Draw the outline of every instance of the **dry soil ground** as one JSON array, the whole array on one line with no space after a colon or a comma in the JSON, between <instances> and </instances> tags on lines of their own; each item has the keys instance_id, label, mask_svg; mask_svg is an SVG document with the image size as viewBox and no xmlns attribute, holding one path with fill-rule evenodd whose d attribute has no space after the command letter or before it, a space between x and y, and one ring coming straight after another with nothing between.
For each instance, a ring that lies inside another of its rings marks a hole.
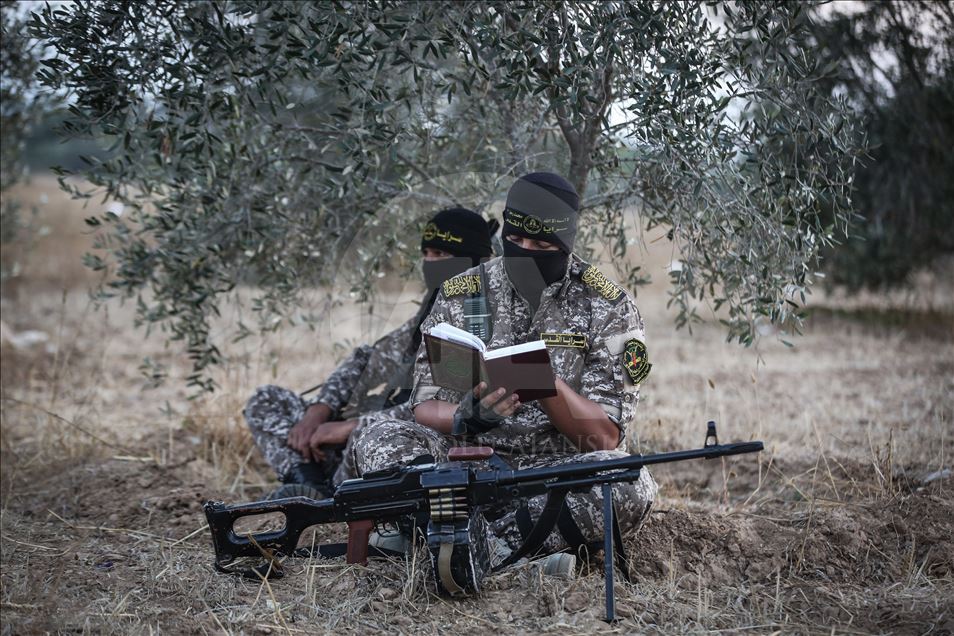
<instances>
[{"instance_id":1,"label":"dry soil ground","mask_svg":"<svg viewBox=\"0 0 954 636\"><path fill-rule=\"evenodd\" d=\"M683 463L653 471L663 488L657 507L640 534L627 540L636 582L618 584L620 623L602 624L602 584L597 559L571 580L544 578L534 566L522 565L490 578L481 598L450 602L432 594L426 560L372 562L366 569L336 561L289 561L286 578L267 584L216 574L200 504L206 499L254 500L274 484L241 426L240 407L254 385L271 381L302 389L319 380L352 343L383 331L413 309L404 293L369 310L346 303L328 313L324 330L295 327L226 346L230 362L216 375L222 389L213 396L190 401L181 381L188 369L180 348L134 328L130 307L93 311L83 289L90 282L76 261L85 246L75 208L42 179L27 195L49 197L41 221L51 232L19 247L21 275L2 301L2 588L2 633L79 632L418 633L559 632L951 633L954 629L954 491L949 469L954 455L954 316L950 278L927 279L896 298L820 298L805 334L789 349L767 335L756 351L725 343L717 323L700 324L691 335L673 330L665 305L664 249L643 256L660 283L638 291L654 364L632 432L633 445L646 452L699 446L707 419L719 420L723 440L764 439L766 452L722 462ZM168 364L173 376L160 388L146 389L139 367L144 355ZM317 540L342 537L341 526L318 530Z\"/></svg>"}]
</instances>

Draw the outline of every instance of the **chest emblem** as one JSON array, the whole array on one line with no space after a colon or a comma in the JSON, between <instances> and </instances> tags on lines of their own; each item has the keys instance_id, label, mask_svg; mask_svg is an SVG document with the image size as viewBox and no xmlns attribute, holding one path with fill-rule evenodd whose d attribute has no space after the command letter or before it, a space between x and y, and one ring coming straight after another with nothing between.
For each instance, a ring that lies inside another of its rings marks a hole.
<instances>
[{"instance_id":1,"label":"chest emblem","mask_svg":"<svg viewBox=\"0 0 954 636\"><path fill-rule=\"evenodd\" d=\"M463 275L455 277L445 281L442 286L445 297L449 297L464 294L472 294L477 293L480 289L480 275Z\"/></svg>"},{"instance_id":2,"label":"chest emblem","mask_svg":"<svg viewBox=\"0 0 954 636\"><path fill-rule=\"evenodd\" d=\"M614 303L618 302L623 296L623 291L594 266L590 266L582 273L582 282L590 287L601 296Z\"/></svg>"},{"instance_id":3,"label":"chest emblem","mask_svg":"<svg viewBox=\"0 0 954 636\"><path fill-rule=\"evenodd\" d=\"M587 339L585 334L575 333L558 333L548 332L540 334L540 338L545 342L546 346L551 347L587 348Z\"/></svg>"},{"instance_id":4,"label":"chest emblem","mask_svg":"<svg viewBox=\"0 0 954 636\"><path fill-rule=\"evenodd\" d=\"M648 375L652 366L648 360L648 354L646 346L643 342L634 338L627 341L623 353L623 365L633 383L638 384L642 382Z\"/></svg>"}]
</instances>

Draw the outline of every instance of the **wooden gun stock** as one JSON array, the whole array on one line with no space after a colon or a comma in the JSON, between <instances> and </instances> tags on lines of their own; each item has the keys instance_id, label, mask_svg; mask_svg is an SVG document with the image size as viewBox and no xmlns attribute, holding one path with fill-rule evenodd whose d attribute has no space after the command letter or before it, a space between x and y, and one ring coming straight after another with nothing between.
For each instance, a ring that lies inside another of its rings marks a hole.
<instances>
[{"instance_id":1,"label":"wooden gun stock","mask_svg":"<svg viewBox=\"0 0 954 636\"><path fill-rule=\"evenodd\" d=\"M369 540L373 524L372 519L348 521L348 537L346 557L346 562L350 564L358 563L363 565L367 565Z\"/></svg>"}]
</instances>

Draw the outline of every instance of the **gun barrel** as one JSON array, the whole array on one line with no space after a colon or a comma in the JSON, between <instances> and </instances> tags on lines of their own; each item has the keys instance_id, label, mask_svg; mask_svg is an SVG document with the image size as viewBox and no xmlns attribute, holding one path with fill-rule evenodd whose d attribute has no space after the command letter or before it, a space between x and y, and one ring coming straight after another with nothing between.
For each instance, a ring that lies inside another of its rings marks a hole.
<instances>
[{"instance_id":1,"label":"gun barrel","mask_svg":"<svg viewBox=\"0 0 954 636\"><path fill-rule=\"evenodd\" d=\"M585 477L617 470L631 470L650 465L695 459L707 459L762 451L764 447L762 441L754 441L708 446L703 448L646 455L636 455L607 460L566 464L557 466L536 468L514 471L506 475L501 475L500 484L505 485L562 478Z\"/></svg>"}]
</instances>

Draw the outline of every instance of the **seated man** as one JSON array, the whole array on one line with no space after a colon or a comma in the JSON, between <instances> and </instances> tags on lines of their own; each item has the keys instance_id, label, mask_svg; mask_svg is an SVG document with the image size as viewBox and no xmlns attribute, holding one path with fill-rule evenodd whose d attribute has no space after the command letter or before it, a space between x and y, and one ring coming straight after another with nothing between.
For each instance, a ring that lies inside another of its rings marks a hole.
<instances>
[{"instance_id":1,"label":"seated man","mask_svg":"<svg viewBox=\"0 0 954 636\"><path fill-rule=\"evenodd\" d=\"M630 294L572 252L577 228L579 197L571 184L553 173L533 173L518 179L509 192L504 213L504 255L446 282L422 328L425 332L443 321L465 330L464 303L481 284L479 269L485 269L488 289L484 290L493 316L490 350L543 338L547 342L556 378L557 396L525 404L500 389L488 395L482 383L467 395L434 385L424 347L419 351L411 400L415 421L382 418L370 424L350 447L360 474L407 462L427 453L444 462L449 448L463 442L490 446L516 469L625 457L625 427L632 421L638 398L638 386L650 370L645 347L644 325ZM571 520L558 524L570 537L553 530L542 547L552 553L599 542L603 537L600 488L567 497ZM493 541L504 552L521 546L528 521L538 519L544 503L543 496L488 513ZM658 488L646 469L638 482L613 485L619 523L623 532L634 530L648 513Z\"/></svg>"},{"instance_id":2,"label":"seated man","mask_svg":"<svg viewBox=\"0 0 954 636\"><path fill-rule=\"evenodd\" d=\"M317 498L329 496L337 484L354 475L350 462L343 462L341 449L358 426L370 416L384 409L392 417L413 417L405 404L410 393L414 357L421 341L420 326L435 300L439 286L446 280L492 256L491 238L497 222L488 223L479 215L462 207L439 211L426 225L421 244L423 277L428 291L420 309L414 317L373 344L359 346L341 363L321 386L313 398L306 400L287 389L272 385L261 386L248 401L243 413L257 446L285 486L272 493L273 498L301 495ZM369 395L369 391L384 384L386 388L382 394Z\"/></svg>"}]
</instances>

